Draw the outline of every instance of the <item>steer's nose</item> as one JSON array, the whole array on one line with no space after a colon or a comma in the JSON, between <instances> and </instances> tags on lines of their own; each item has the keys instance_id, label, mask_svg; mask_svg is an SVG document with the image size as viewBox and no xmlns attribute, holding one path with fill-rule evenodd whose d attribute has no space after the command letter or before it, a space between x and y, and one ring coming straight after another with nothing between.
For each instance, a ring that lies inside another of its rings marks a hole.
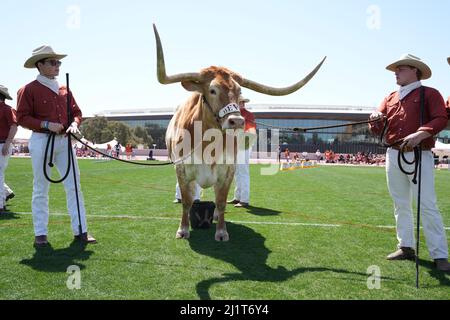
<instances>
[{"instance_id":1,"label":"steer's nose","mask_svg":"<svg viewBox=\"0 0 450 320\"><path fill-rule=\"evenodd\" d=\"M228 119L229 128L234 129L240 129L244 127L245 120L244 119L242 116L230 116Z\"/></svg>"}]
</instances>

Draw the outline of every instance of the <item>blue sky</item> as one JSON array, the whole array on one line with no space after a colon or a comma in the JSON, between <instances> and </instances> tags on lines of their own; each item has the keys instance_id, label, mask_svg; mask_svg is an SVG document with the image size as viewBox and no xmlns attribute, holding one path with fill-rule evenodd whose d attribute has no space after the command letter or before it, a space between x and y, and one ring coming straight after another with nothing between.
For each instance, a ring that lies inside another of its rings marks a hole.
<instances>
[{"instance_id":1,"label":"blue sky","mask_svg":"<svg viewBox=\"0 0 450 320\"><path fill-rule=\"evenodd\" d=\"M156 78L156 55L152 23L156 23L163 43L167 73L194 72L211 65L225 66L250 79L272 86L287 86L304 77L324 56L328 57L323 67L304 89L285 97L271 97L244 89L243 93L251 99L251 103L359 105L376 107L387 93L396 90L394 75L384 67L405 53L412 53L424 59L433 71L433 78L423 83L438 88L445 97L450 96L450 67L445 60L450 54L450 18L450 2L445 0L423 1L412 0L382 1L347 0L337 1L264 0L192 1L167 0L163 1L43 0L2 0L2 17L0 21L3 43L0 53L0 84L7 86L14 97L20 87L35 79L36 71L23 68L23 64L34 48L44 44L50 45L58 52L69 54L62 62L60 81L65 81L64 73L70 72L72 90L85 115L108 109L122 109L175 107L189 95L179 84L161 85Z\"/></svg>"}]
</instances>

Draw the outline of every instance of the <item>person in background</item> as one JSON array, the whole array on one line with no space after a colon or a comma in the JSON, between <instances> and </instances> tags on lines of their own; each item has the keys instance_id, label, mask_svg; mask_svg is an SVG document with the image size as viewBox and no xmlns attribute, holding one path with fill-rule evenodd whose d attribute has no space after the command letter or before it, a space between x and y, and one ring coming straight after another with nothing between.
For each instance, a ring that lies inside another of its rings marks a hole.
<instances>
[{"instance_id":1,"label":"person in background","mask_svg":"<svg viewBox=\"0 0 450 320\"><path fill-rule=\"evenodd\" d=\"M181 192L178 182L177 182L176 186L175 201L174 199L173 203L179 203L183 202L180 200L182 199ZM194 198L194 202L199 202L201 197L201 187L196 183Z\"/></svg>"},{"instance_id":2,"label":"person in background","mask_svg":"<svg viewBox=\"0 0 450 320\"><path fill-rule=\"evenodd\" d=\"M126 150L125 149L126 153L126 156L128 160L131 160L133 151L132 145L131 143L127 143L125 148Z\"/></svg>"},{"instance_id":3,"label":"person in background","mask_svg":"<svg viewBox=\"0 0 450 320\"><path fill-rule=\"evenodd\" d=\"M286 148L285 151L285 158L288 163L290 160L290 152L288 148Z\"/></svg>"},{"instance_id":4,"label":"person in background","mask_svg":"<svg viewBox=\"0 0 450 320\"><path fill-rule=\"evenodd\" d=\"M117 143L114 147L115 151L115 157L118 158L120 157L121 147L120 143L118 141Z\"/></svg>"},{"instance_id":5,"label":"person in background","mask_svg":"<svg viewBox=\"0 0 450 320\"><path fill-rule=\"evenodd\" d=\"M322 160L322 155L319 149L317 149L315 155L316 153L316 158L317 162L321 162L319 161Z\"/></svg>"},{"instance_id":6,"label":"person in background","mask_svg":"<svg viewBox=\"0 0 450 320\"><path fill-rule=\"evenodd\" d=\"M447 116L449 119L450 121L450 96L449 96L446 102L446 106ZM448 56L447 61L450 66L450 57L449 58Z\"/></svg>"},{"instance_id":7,"label":"person in background","mask_svg":"<svg viewBox=\"0 0 450 320\"><path fill-rule=\"evenodd\" d=\"M5 183L5 173L11 153L11 144L17 132L17 124L16 111L11 107L5 103L5 99L12 100L11 96L9 95L8 88L0 84L0 146L1 150L0 159L0 214L5 213L6 211L7 192L5 186L8 187ZM10 198L14 197L14 193L9 193Z\"/></svg>"},{"instance_id":8,"label":"person in background","mask_svg":"<svg viewBox=\"0 0 450 320\"><path fill-rule=\"evenodd\" d=\"M245 208L249 207L250 197L250 169L249 165L251 148L255 141L256 133L256 127L255 118L252 112L247 109L246 108L245 104L249 102L250 100L241 96L239 98L239 107L241 114L245 120L245 129L244 127L245 139L244 148L239 148L237 154L237 162L235 172L235 183L236 183L234 195L234 199L226 202L233 205L238 208Z\"/></svg>"}]
</instances>

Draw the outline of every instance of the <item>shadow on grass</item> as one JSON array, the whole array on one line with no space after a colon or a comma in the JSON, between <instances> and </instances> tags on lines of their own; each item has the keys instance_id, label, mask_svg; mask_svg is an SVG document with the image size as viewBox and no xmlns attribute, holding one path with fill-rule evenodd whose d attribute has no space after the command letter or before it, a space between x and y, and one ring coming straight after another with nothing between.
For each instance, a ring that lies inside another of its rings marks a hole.
<instances>
[{"instance_id":1,"label":"shadow on grass","mask_svg":"<svg viewBox=\"0 0 450 320\"><path fill-rule=\"evenodd\" d=\"M441 271L437 270L433 262L421 259L419 259L419 267L423 267L429 269L429 275L437 280L438 280L441 286L446 286L450 287L450 280L449 275ZM420 277L419 279L419 287L420 285Z\"/></svg>"},{"instance_id":2,"label":"shadow on grass","mask_svg":"<svg viewBox=\"0 0 450 320\"><path fill-rule=\"evenodd\" d=\"M209 289L212 285L220 283L238 281L282 282L287 280L299 274L310 272L333 272L343 274L351 274L360 276L362 281L367 281L368 274L364 273L352 272L347 270L321 267L313 267L297 268L293 270L288 270L282 266L275 268L270 267L266 263L268 257L271 251L264 244L265 238L248 227L228 222L227 227L230 237L230 241L222 243L214 241L215 227L205 230L192 230L191 236L188 240L191 247L197 253L211 257L231 264L241 272L223 274L223 277L212 278L199 282L196 287L197 293L200 299L205 300L211 299Z\"/></svg>"},{"instance_id":3,"label":"shadow on grass","mask_svg":"<svg viewBox=\"0 0 450 320\"><path fill-rule=\"evenodd\" d=\"M35 270L49 272L66 272L68 267L72 265L77 265L81 270L86 267L79 262L89 259L93 251L86 251L86 245L74 240L69 247L62 249L53 249L50 244L48 247L34 249L36 250L31 259L23 259L20 264L26 265Z\"/></svg>"},{"instance_id":4,"label":"shadow on grass","mask_svg":"<svg viewBox=\"0 0 450 320\"><path fill-rule=\"evenodd\" d=\"M266 208L259 207L255 207L250 205L250 206L246 208L246 212L252 214L260 216L269 216L278 215L283 212L280 211Z\"/></svg>"},{"instance_id":5,"label":"shadow on grass","mask_svg":"<svg viewBox=\"0 0 450 320\"><path fill-rule=\"evenodd\" d=\"M8 209L9 210L5 212L0 214L0 220L15 220L20 219L20 216L13 211L11 211Z\"/></svg>"}]
</instances>

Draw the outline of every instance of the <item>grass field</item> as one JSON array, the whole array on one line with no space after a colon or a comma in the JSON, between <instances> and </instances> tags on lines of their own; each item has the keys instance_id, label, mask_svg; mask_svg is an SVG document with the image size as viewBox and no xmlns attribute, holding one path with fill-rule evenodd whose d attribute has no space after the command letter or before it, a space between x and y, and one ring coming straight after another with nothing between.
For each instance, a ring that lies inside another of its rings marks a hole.
<instances>
[{"instance_id":1,"label":"grass field","mask_svg":"<svg viewBox=\"0 0 450 320\"><path fill-rule=\"evenodd\" d=\"M32 173L30 159L10 159L5 181L15 190L16 197L8 202L11 213L0 217L0 299L267 299L449 299L450 277L434 270L423 240L421 244L420 290L415 289L415 262L388 262L384 257L396 248L395 229L388 227L394 224L391 199L388 195L383 168L321 166L317 168L283 172L270 176L260 176L261 165L251 165L251 208L241 210L227 205L226 219L231 241L224 243L214 242L214 229L192 230L190 240L175 240L181 207L173 202L176 173L172 166L151 168L108 161L80 160L82 187L85 198L90 231L100 243L83 248L73 242L69 219L66 212L65 195L61 185L51 185L49 237L51 248L37 250L32 246L34 238L31 211ZM439 205L446 227L450 226L450 170L436 171L436 187ZM69 275L66 268L74 264L80 268L81 290L69 290L66 284ZM370 266L377 266L381 273L380 289L368 289L371 278L367 271ZM205 190L202 199L213 200L212 190Z\"/></svg>"}]
</instances>

